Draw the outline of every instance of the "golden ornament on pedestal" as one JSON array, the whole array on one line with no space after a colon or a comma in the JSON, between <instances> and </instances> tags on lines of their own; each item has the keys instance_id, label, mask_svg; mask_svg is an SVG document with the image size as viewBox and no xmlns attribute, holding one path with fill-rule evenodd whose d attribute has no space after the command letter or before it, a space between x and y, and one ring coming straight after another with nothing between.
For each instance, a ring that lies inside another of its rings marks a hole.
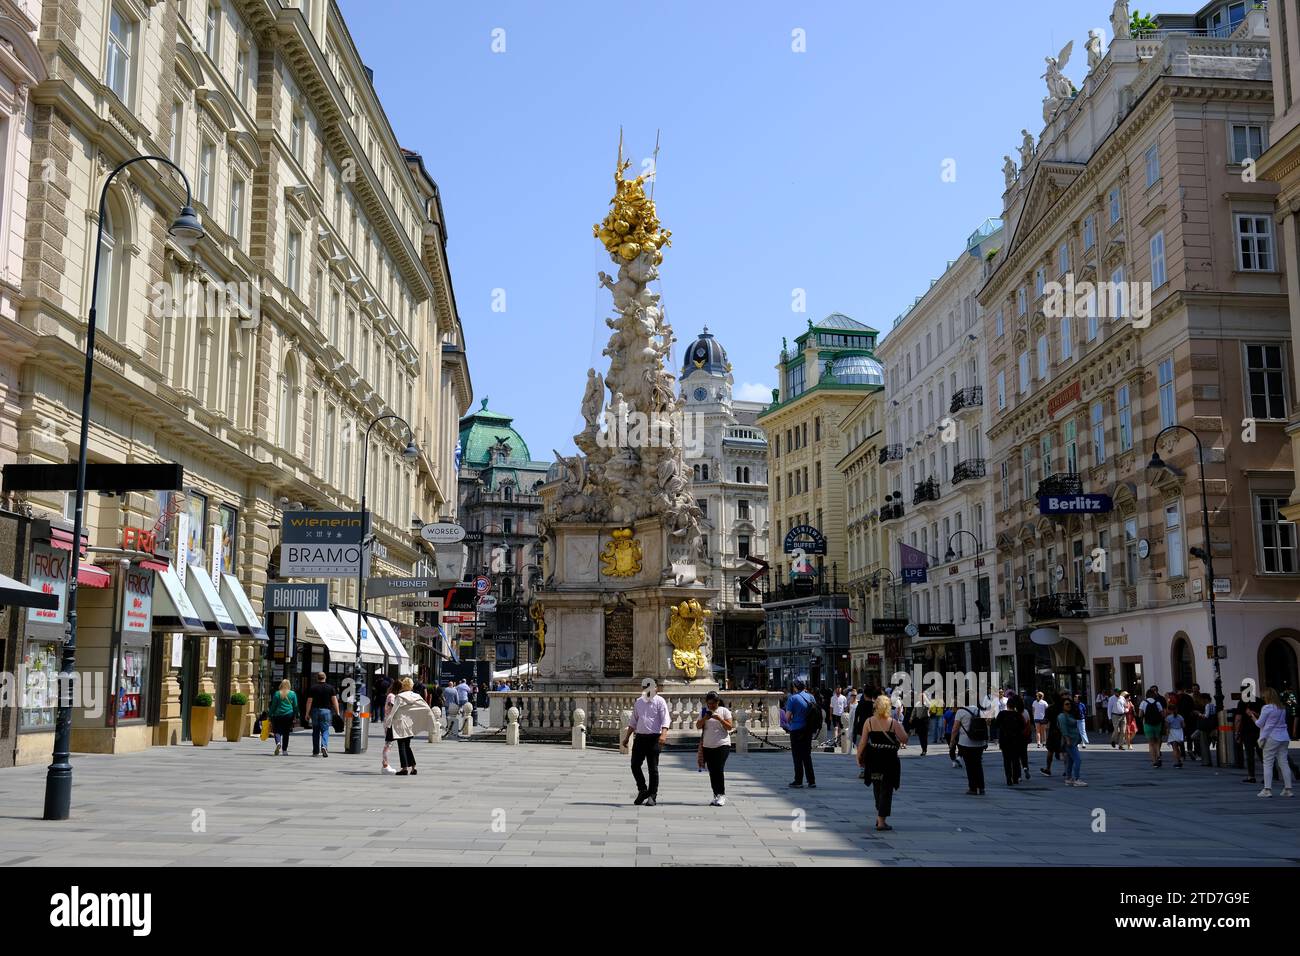
<instances>
[{"instance_id":1,"label":"golden ornament on pedestal","mask_svg":"<svg viewBox=\"0 0 1300 956\"><path fill-rule=\"evenodd\" d=\"M616 194L609 204L613 207L602 222L593 226L593 235L601 241L609 253L629 262L644 253L652 255L655 265L662 263L661 247L671 244L671 232L660 228L654 201L646 196L644 189L645 175L626 181L622 175L631 165L631 160L620 160L615 172Z\"/></svg>"},{"instance_id":2,"label":"golden ornament on pedestal","mask_svg":"<svg viewBox=\"0 0 1300 956\"><path fill-rule=\"evenodd\" d=\"M607 576L618 577L630 577L640 573L642 569L642 548L640 542L634 539L632 528L613 530L612 539L607 543L600 556L602 563L601 573Z\"/></svg>"},{"instance_id":3,"label":"golden ornament on pedestal","mask_svg":"<svg viewBox=\"0 0 1300 956\"><path fill-rule=\"evenodd\" d=\"M546 647L545 642L546 630L544 614L544 605L540 602L535 602L529 609L529 618L535 623L535 636L539 645L539 659L544 656Z\"/></svg>"},{"instance_id":4,"label":"golden ornament on pedestal","mask_svg":"<svg viewBox=\"0 0 1300 956\"><path fill-rule=\"evenodd\" d=\"M670 620L666 635L674 648L672 659L673 666L684 672L688 678L693 679L699 670L708 669L708 659L702 648L708 637L704 622L712 613L694 598L670 608Z\"/></svg>"}]
</instances>

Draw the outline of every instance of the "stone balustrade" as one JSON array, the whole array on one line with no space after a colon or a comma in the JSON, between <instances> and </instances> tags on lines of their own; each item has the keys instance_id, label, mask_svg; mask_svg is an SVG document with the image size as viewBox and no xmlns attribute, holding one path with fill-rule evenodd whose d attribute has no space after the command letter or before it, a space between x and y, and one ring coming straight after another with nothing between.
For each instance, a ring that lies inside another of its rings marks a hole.
<instances>
[{"instance_id":1,"label":"stone balustrade","mask_svg":"<svg viewBox=\"0 0 1300 956\"><path fill-rule=\"evenodd\" d=\"M518 724L524 734L569 737L573 730L574 711L583 710L588 736L614 738L619 735L638 693L634 691L613 692L597 691L512 691L490 692L489 718L492 728L505 725L505 703L508 698L519 713ZM781 734L778 711L781 694L773 691L719 691L723 704L734 713L743 709L749 714L748 729L755 735ZM667 702L671 719L670 732L694 732L694 723L703 707L705 692L686 688L668 687L658 692Z\"/></svg>"}]
</instances>

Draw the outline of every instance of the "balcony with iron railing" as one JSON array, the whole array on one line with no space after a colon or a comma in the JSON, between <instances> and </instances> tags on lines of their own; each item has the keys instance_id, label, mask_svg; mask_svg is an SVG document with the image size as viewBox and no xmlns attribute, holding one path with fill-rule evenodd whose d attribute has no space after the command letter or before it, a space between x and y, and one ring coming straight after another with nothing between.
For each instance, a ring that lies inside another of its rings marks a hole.
<instances>
[{"instance_id":1,"label":"balcony with iron railing","mask_svg":"<svg viewBox=\"0 0 1300 956\"><path fill-rule=\"evenodd\" d=\"M901 500L890 504L886 504L882 506L879 512L879 520L882 522L900 519L904 517L904 505Z\"/></svg>"},{"instance_id":2,"label":"balcony with iron railing","mask_svg":"<svg viewBox=\"0 0 1300 956\"><path fill-rule=\"evenodd\" d=\"M1037 487L1036 495L1040 497L1050 495L1076 495L1082 493L1082 479L1078 473L1056 473L1041 480Z\"/></svg>"},{"instance_id":3,"label":"balcony with iron railing","mask_svg":"<svg viewBox=\"0 0 1300 956\"><path fill-rule=\"evenodd\" d=\"M983 391L982 386L971 386L956 392L952 397L949 412L955 414L966 410L982 408L983 404Z\"/></svg>"},{"instance_id":4,"label":"balcony with iron railing","mask_svg":"<svg viewBox=\"0 0 1300 956\"><path fill-rule=\"evenodd\" d=\"M937 502L941 495L940 484L936 478L931 477L915 484L913 498L913 505L919 505L925 502Z\"/></svg>"},{"instance_id":5,"label":"balcony with iron railing","mask_svg":"<svg viewBox=\"0 0 1300 956\"><path fill-rule=\"evenodd\" d=\"M956 485L965 480L986 477L986 459L968 459L957 463L954 467L952 477L952 484Z\"/></svg>"},{"instance_id":6,"label":"balcony with iron railing","mask_svg":"<svg viewBox=\"0 0 1300 956\"><path fill-rule=\"evenodd\" d=\"M1030 619L1036 621L1065 618L1088 617L1088 604L1086 595L1075 592L1059 592L1059 593L1043 595L1030 599L1028 609Z\"/></svg>"},{"instance_id":7,"label":"balcony with iron railing","mask_svg":"<svg viewBox=\"0 0 1300 956\"><path fill-rule=\"evenodd\" d=\"M878 464L882 465L888 462L903 460L903 447L901 443L894 443L882 447L879 452L878 459Z\"/></svg>"}]
</instances>

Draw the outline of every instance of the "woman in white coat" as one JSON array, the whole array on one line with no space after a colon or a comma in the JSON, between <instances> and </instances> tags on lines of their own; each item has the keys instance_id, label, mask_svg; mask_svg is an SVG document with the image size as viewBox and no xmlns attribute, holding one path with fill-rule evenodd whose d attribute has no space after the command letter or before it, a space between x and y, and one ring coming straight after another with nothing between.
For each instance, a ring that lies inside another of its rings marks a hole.
<instances>
[{"instance_id":1,"label":"woman in white coat","mask_svg":"<svg viewBox=\"0 0 1300 956\"><path fill-rule=\"evenodd\" d=\"M400 692L391 698L386 708L385 727L391 729L398 747L401 768L396 775L416 775L416 764L411 745L411 739L418 734L427 734L434 729L434 716L429 704L412 690L413 682L409 676L400 681Z\"/></svg>"}]
</instances>

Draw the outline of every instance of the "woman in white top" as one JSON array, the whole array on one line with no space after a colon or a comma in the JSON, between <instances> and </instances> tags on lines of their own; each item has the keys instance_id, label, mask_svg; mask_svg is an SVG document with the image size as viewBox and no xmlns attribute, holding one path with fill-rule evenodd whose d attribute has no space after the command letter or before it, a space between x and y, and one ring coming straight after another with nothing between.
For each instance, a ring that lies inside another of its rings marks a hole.
<instances>
[{"instance_id":1,"label":"woman in white top","mask_svg":"<svg viewBox=\"0 0 1300 956\"><path fill-rule=\"evenodd\" d=\"M1276 690L1269 688L1264 691L1265 704L1257 721L1264 758L1264 786L1257 796L1266 798L1272 796L1271 786L1275 764L1283 780L1282 797L1292 797L1292 778L1287 753L1290 741L1286 720L1286 711Z\"/></svg>"},{"instance_id":2,"label":"woman in white top","mask_svg":"<svg viewBox=\"0 0 1300 956\"><path fill-rule=\"evenodd\" d=\"M733 728L732 713L722 705L718 693L711 690L705 697L704 709L695 726L703 730L702 749L705 764L708 770L714 797L710 806L725 806L725 790L724 767L730 748L730 733Z\"/></svg>"}]
</instances>

